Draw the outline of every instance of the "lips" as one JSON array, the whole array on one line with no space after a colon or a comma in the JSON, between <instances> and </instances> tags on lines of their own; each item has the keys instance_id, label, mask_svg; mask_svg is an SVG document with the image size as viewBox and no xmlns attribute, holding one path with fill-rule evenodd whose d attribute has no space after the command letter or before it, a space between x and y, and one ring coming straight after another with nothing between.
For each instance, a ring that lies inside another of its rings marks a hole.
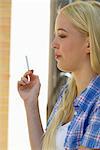
<instances>
[{"instance_id":1,"label":"lips","mask_svg":"<svg viewBox=\"0 0 100 150\"><path fill-rule=\"evenodd\" d=\"M60 54L55 53L55 59L59 59L61 56Z\"/></svg>"}]
</instances>

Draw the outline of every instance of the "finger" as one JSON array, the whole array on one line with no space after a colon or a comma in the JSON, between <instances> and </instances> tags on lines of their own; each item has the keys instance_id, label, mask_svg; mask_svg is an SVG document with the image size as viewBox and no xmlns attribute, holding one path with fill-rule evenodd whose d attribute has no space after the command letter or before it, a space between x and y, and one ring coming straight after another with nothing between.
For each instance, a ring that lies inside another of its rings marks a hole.
<instances>
[{"instance_id":1,"label":"finger","mask_svg":"<svg viewBox=\"0 0 100 150\"><path fill-rule=\"evenodd\" d=\"M22 81L18 81L18 85L16 86L18 86L18 90L22 90L26 88L27 87L26 83L25 83Z\"/></svg>"},{"instance_id":2,"label":"finger","mask_svg":"<svg viewBox=\"0 0 100 150\"><path fill-rule=\"evenodd\" d=\"M26 79L27 77L28 82L26 83L30 83L31 81L35 81L37 77L36 75L35 75L31 72L27 72L25 75Z\"/></svg>"},{"instance_id":3,"label":"finger","mask_svg":"<svg viewBox=\"0 0 100 150\"><path fill-rule=\"evenodd\" d=\"M21 81L23 81L26 85L28 83L28 79L25 77L21 77Z\"/></svg>"},{"instance_id":4,"label":"finger","mask_svg":"<svg viewBox=\"0 0 100 150\"><path fill-rule=\"evenodd\" d=\"M33 73L33 70L30 70L25 73L24 76L20 79L23 80L24 82L27 83L27 84L30 83L31 80L30 76L32 76ZM25 79L25 78L27 78ZM28 79L26 80L26 79Z\"/></svg>"},{"instance_id":5,"label":"finger","mask_svg":"<svg viewBox=\"0 0 100 150\"><path fill-rule=\"evenodd\" d=\"M18 81L18 88L22 86L23 86L27 85L22 81Z\"/></svg>"},{"instance_id":6,"label":"finger","mask_svg":"<svg viewBox=\"0 0 100 150\"><path fill-rule=\"evenodd\" d=\"M33 74L33 70L31 70L27 71L24 75L24 77L26 77L27 79L28 75L32 75Z\"/></svg>"}]
</instances>

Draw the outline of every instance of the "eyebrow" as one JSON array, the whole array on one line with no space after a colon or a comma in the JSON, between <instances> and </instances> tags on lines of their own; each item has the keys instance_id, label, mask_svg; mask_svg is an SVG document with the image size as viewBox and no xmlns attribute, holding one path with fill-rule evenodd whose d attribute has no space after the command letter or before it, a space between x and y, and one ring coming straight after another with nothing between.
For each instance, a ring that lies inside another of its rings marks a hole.
<instances>
[{"instance_id":1,"label":"eyebrow","mask_svg":"<svg viewBox=\"0 0 100 150\"><path fill-rule=\"evenodd\" d=\"M69 31L63 28L58 28L57 31L61 30L62 31L67 32Z\"/></svg>"}]
</instances>

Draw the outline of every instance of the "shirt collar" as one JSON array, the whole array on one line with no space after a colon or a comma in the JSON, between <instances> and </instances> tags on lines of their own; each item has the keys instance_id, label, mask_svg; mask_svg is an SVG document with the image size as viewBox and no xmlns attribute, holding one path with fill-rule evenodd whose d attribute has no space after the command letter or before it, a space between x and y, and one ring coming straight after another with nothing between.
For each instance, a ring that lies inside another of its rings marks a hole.
<instances>
[{"instance_id":1,"label":"shirt collar","mask_svg":"<svg viewBox=\"0 0 100 150\"><path fill-rule=\"evenodd\" d=\"M100 75L98 75L93 79L92 79L87 87L80 95L81 96L76 97L76 99L74 101L74 106L76 110L77 108L77 107L82 109L84 112L86 110L89 104L93 102L93 100L96 100L94 98L99 95L100 95Z\"/></svg>"}]
</instances>

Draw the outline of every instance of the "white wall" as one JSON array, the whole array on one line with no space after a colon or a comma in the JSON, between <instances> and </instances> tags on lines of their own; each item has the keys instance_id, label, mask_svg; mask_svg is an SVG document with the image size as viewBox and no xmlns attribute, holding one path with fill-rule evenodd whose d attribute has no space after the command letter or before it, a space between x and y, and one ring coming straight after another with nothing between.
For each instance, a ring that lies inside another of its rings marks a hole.
<instances>
[{"instance_id":1,"label":"white wall","mask_svg":"<svg viewBox=\"0 0 100 150\"><path fill-rule=\"evenodd\" d=\"M9 109L9 123L8 144L8 150L30 150L30 146L28 136L27 124L25 111L23 102L19 95L17 91L17 82L23 74L27 70L25 58L26 54L28 56L29 60L30 69L34 69L36 74L38 74L40 78L41 84L40 101L40 109L42 121L44 129L45 129L46 125L46 106L47 100L48 68L48 64L49 42L49 18L50 20L49 12L50 4L49 0L12 0L12 11L11 32L11 43L10 64L10 82Z\"/></svg>"}]
</instances>

